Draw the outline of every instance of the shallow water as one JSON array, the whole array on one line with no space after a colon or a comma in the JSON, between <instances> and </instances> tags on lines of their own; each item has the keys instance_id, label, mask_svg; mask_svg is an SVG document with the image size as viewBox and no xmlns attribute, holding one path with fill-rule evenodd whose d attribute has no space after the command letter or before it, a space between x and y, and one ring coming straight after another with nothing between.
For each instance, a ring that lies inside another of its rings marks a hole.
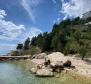
<instances>
[{"instance_id":1,"label":"shallow water","mask_svg":"<svg viewBox=\"0 0 91 84\"><path fill-rule=\"evenodd\" d=\"M55 78L39 78L34 76L34 74L32 74L27 70L26 69L24 66L26 65L24 65L25 63L26 62L20 63L16 61L12 62L1 62L0 65L0 84L57 84L57 82L53 79Z\"/></svg>"},{"instance_id":2,"label":"shallow water","mask_svg":"<svg viewBox=\"0 0 91 84\"><path fill-rule=\"evenodd\" d=\"M22 61L18 61L4 62L0 62L0 84L91 84L91 80L87 80L86 78L80 77L76 75L74 76L75 75L65 74L61 74L60 78L53 77L51 78L45 77L47 78L40 78L36 77L33 73L32 75L31 73L28 68L29 68L29 65L27 67L27 63L28 64L30 64L30 68L33 64L26 61L20 60Z\"/></svg>"}]
</instances>

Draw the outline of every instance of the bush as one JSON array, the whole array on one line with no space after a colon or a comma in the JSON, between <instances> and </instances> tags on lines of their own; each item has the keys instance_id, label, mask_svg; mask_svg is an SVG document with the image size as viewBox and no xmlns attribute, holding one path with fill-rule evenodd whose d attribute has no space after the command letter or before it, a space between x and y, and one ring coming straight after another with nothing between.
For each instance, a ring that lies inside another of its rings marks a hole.
<instances>
[{"instance_id":1,"label":"bush","mask_svg":"<svg viewBox=\"0 0 91 84\"><path fill-rule=\"evenodd\" d=\"M81 48L80 46L79 52L82 58L82 60L83 60L87 53L87 51L86 47L82 46Z\"/></svg>"},{"instance_id":2,"label":"bush","mask_svg":"<svg viewBox=\"0 0 91 84\"><path fill-rule=\"evenodd\" d=\"M23 50L22 54L25 55L32 55L41 53L41 49L37 47L31 46L32 47L28 50Z\"/></svg>"},{"instance_id":3,"label":"bush","mask_svg":"<svg viewBox=\"0 0 91 84\"><path fill-rule=\"evenodd\" d=\"M11 56L19 56L20 55L18 51L12 51L11 54Z\"/></svg>"}]
</instances>

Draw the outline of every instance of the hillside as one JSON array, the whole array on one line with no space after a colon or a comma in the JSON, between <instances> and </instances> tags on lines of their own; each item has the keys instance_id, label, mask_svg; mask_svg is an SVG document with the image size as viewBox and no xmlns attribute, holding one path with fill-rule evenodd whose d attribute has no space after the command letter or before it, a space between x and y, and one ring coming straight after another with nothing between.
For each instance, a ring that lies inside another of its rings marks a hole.
<instances>
[{"instance_id":1,"label":"hillside","mask_svg":"<svg viewBox=\"0 0 91 84\"><path fill-rule=\"evenodd\" d=\"M90 17L86 19L81 18L83 19L81 19L78 17L74 19L69 19L61 21L59 24L54 24L52 31L50 33L46 32L45 32L42 34L37 35L39 36L33 37L31 41L29 40L31 39L27 38L24 44L18 44L17 49L18 50L20 50L24 52L22 53L26 52L26 54L29 54L31 52L36 53L36 50L37 52L38 50L37 54L39 52L46 52L59 51L65 54L74 54L79 53L82 57L83 60L84 56L90 56L91 54L91 24L88 23L91 21L91 18Z\"/></svg>"}]
</instances>

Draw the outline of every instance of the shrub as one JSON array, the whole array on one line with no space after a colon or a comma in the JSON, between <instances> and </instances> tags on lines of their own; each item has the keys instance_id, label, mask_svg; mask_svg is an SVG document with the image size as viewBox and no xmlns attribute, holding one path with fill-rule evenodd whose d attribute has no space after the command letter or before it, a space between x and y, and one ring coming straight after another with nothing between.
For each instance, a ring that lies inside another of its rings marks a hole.
<instances>
[{"instance_id":1,"label":"shrub","mask_svg":"<svg viewBox=\"0 0 91 84\"><path fill-rule=\"evenodd\" d=\"M37 47L33 46L30 46L32 47L28 50L23 50L22 54L25 55L32 55L41 53L41 49Z\"/></svg>"},{"instance_id":2,"label":"shrub","mask_svg":"<svg viewBox=\"0 0 91 84\"><path fill-rule=\"evenodd\" d=\"M11 54L11 56L19 56L20 55L18 51L12 51Z\"/></svg>"}]
</instances>

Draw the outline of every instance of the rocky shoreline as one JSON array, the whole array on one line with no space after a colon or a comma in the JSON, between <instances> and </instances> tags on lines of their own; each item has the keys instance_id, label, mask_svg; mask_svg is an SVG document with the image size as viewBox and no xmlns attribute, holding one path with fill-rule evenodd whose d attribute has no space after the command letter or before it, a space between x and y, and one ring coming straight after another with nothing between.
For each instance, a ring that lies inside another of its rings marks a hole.
<instances>
[{"instance_id":1,"label":"rocky shoreline","mask_svg":"<svg viewBox=\"0 0 91 84\"><path fill-rule=\"evenodd\" d=\"M35 77L36 76L42 77L40 76L45 77L51 77L55 76L54 73L57 72L55 73L60 73L64 72L67 73L69 71L73 72L80 75L88 77L91 77L91 71L90 73L91 69L91 64L87 64L87 62L83 61L82 60L77 58L78 57L72 56L65 56L61 53L59 52L55 52L53 53L48 55L44 53L39 54L35 56L31 59L31 62L35 63L34 64L34 68L33 66L30 70L34 75L35 73Z\"/></svg>"}]
</instances>

